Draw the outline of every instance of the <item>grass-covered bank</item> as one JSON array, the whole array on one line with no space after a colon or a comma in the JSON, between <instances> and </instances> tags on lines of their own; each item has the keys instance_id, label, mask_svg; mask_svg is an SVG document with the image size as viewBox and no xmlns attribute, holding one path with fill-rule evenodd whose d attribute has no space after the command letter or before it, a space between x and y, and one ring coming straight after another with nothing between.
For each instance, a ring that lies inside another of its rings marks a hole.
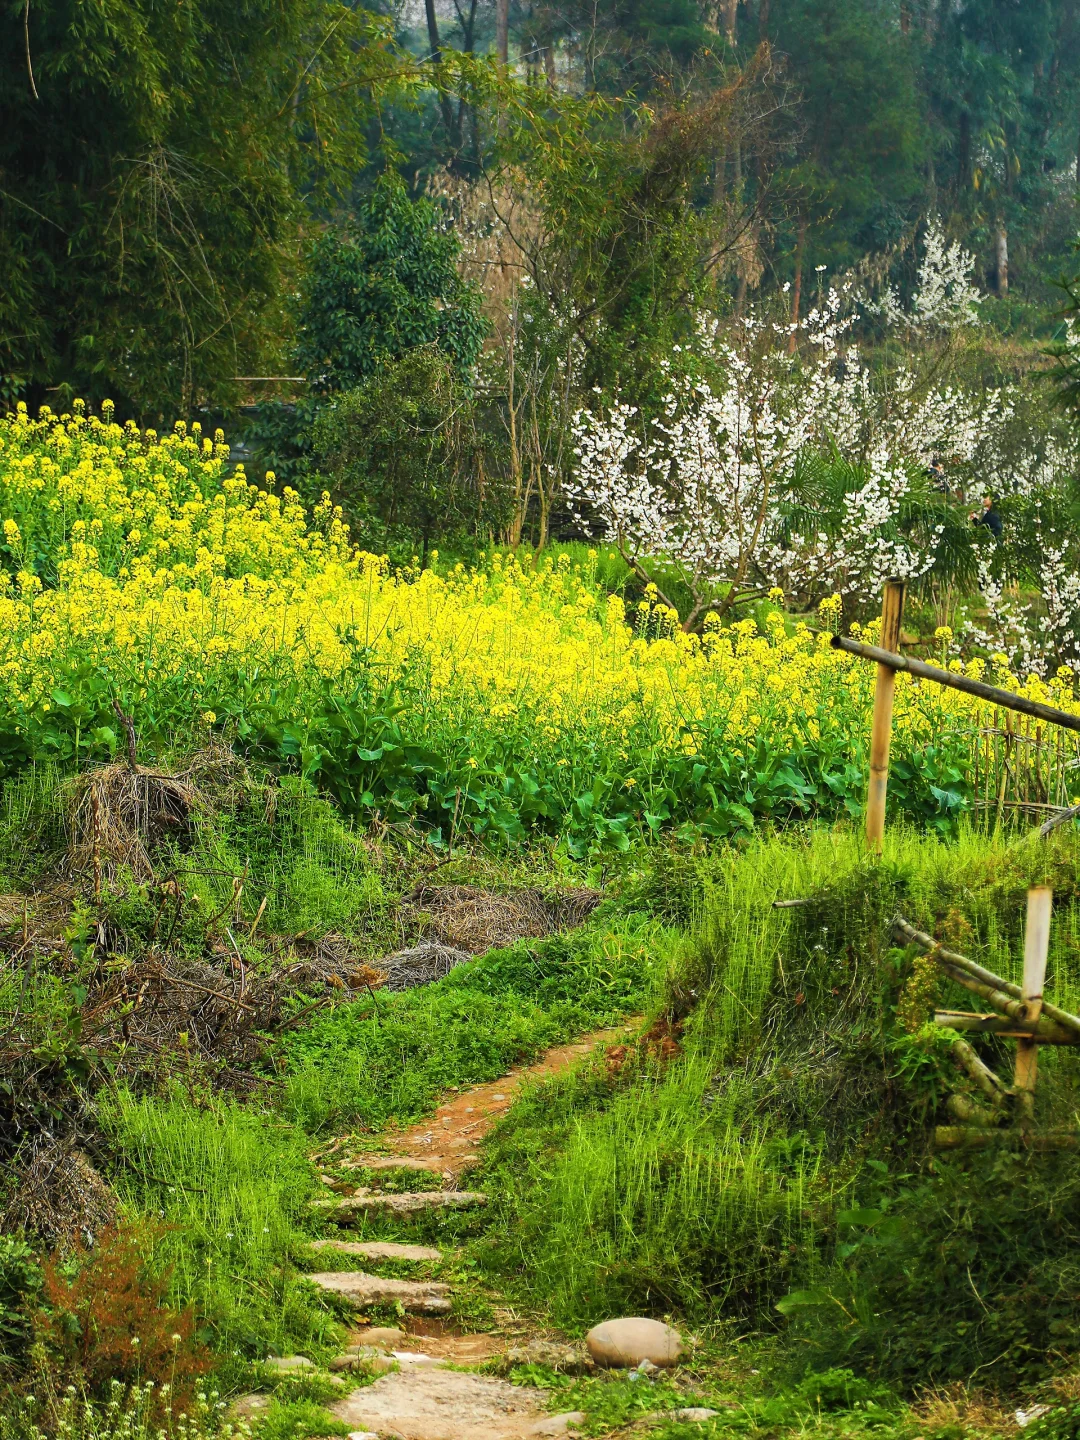
<instances>
[{"instance_id":1,"label":"grass-covered bank","mask_svg":"<svg viewBox=\"0 0 1080 1440\"><path fill-rule=\"evenodd\" d=\"M668 899L682 886L696 915L694 957L669 989L667 1012L682 1023L681 1054L618 1068L598 1068L541 1090L515 1108L491 1146L488 1183L504 1208L489 1251L489 1265L574 1327L617 1311L679 1312L700 1322L725 1315L786 1334L795 1365L855 1364L909 1383L969 1378L1006 1385L1044 1375L1075 1349L1080 1193L1075 1156L988 1151L934 1156L928 1142L949 1091L971 1089L948 1057L948 1035L924 1026L936 1003L967 1009L967 995L892 945L886 924L897 909L1008 978L1019 979L1025 890L1034 878L1054 884L1056 903L1048 994L1072 1009L1080 986L1080 850L1071 836L1043 849L965 835L955 846L893 833L882 861L867 859L857 835L823 831L676 864L668 875ZM1078 1070L1073 1051L1052 1046L1040 1052L1039 1126L1076 1123ZM1006 1074L1012 1074L1009 1042L981 1036L978 1047ZM810 902L776 911L775 898Z\"/></svg>"}]
</instances>

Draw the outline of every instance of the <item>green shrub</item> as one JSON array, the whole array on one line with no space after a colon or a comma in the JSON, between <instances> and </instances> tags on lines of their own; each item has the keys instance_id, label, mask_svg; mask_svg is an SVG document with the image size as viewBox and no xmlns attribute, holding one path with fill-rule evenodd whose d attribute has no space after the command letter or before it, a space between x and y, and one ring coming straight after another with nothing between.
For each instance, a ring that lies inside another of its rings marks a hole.
<instances>
[{"instance_id":1,"label":"green shrub","mask_svg":"<svg viewBox=\"0 0 1080 1440\"><path fill-rule=\"evenodd\" d=\"M21 1358L30 1335L30 1308L42 1286L42 1273L33 1249L26 1241L13 1235L0 1235L0 1361Z\"/></svg>"}]
</instances>

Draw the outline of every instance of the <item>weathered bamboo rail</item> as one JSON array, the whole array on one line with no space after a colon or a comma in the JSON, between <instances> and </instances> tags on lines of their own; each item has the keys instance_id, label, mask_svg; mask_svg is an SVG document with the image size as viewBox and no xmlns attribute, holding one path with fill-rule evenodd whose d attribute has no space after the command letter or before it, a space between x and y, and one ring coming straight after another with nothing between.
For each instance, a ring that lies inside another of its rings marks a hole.
<instances>
[{"instance_id":1,"label":"weathered bamboo rail","mask_svg":"<svg viewBox=\"0 0 1080 1440\"><path fill-rule=\"evenodd\" d=\"M1045 1001L1043 991L1049 946L1052 894L1048 887L1034 885L1028 893L1023 980L1020 987L996 975L973 960L947 948L897 914L890 926L895 939L922 949L950 979L984 998L998 1013L982 1015L951 1011L935 1011L934 1024L958 1031L990 1032L1015 1040L1017 1048L1012 1086L1008 1086L959 1034L950 1048L955 1062L982 1093L985 1104L960 1091L948 1097L947 1108L952 1118L960 1123L935 1128L936 1149L977 1148L1007 1139L1045 1150L1078 1147L1080 1131L1057 1131L1036 1135L1032 1133L1039 1044L1080 1044L1080 1018Z\"/></svg>"},{"instance_id":2,"label":"weathered bamboo rail","mask_svg":"<svg viewBox=\"0 0 1080 1440\"><path fill-rule=\"evenodd\" d=\"M999 707L1022 713L1080 733L1080 716L952 672L877 646L870 645L836 634L831 641L832 647L874 662L892 672L903 672L974 696Z\"/></svg>"}]
</instances>

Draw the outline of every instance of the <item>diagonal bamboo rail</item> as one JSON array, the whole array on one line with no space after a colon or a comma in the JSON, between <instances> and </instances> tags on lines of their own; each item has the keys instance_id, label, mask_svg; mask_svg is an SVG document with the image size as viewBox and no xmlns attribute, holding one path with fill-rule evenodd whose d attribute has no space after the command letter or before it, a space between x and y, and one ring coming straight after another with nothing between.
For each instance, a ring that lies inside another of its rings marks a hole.
<instances>
[{"instance_id":1,"label":"diagonal bamboo rail","mask_svg":"<svg viewBox=\"0 0 1080 1440\"><path fill-rule=\"evenodd\" d=\"M923 950L955 979L967 988L980 995L1003 1014L1023 1025L1028 1018L1028 1005L1024 1000L1022 988L990 972L967 957L944 947L930 935L918 929L898 914L891 922L892 934L904 944L912 944ZM1043 1017L1064 1027L1080 1041L1080 1018L1044 1000L1035 1023Z\"/></svg>"},{"instance_id":2,"label":"diagonal bamboo rail","mask_svg":"<svg viewBox=\"0 0 1080 1440\"><path fill-rule=\"evenodd\" d=\"M836 634L831 640L832 647L874 662L895 672L902 672L969 694L1000 707L1022 713L1080 733L1080 716L1018 695L1014 693L882 648L857 641Z\"/></svg>"}]
</instances>

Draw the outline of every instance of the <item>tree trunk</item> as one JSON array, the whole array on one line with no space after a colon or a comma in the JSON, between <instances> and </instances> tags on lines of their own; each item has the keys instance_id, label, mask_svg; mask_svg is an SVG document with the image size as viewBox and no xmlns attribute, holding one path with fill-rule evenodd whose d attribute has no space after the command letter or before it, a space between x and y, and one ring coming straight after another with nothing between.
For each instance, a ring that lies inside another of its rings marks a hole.
<instances>
[{"instance_id":1,"label":"tree trunk","mask_svg":"<svg viewBox=\"0 0 1080 1440\"><path fill-rule=\"evenodd\" d=\"M549 526L550 496L542 481L538 481L539 514L538 523L538 535L536 551L538 555L544 551L548 542Z\"/></svg>"},{"instance_id":2,"label":"tree trunk","mask_svg":"<svg viewBox=\"0 0 1080 1440\"><path fill-rule=\"evenodd\" d=\"M715 164L713 186L713 204L720 204L724 200L726 184L727 147L724 143L718 152Z\"/></svg>"},{"instance_id":3,"label":"tree trunk","mask_svg":"<svg viewBox=\"0 0 1080 1440\"><path fill-rule=\"evenodd\" d=\"M971 133L971 116L966 110L961 113L959 120L958 155L957 161L958 181L958 188L961 193L968 191L972 184Z\"/></svg>"},{"instance_id":4,"label":"tree trunk","mask_svg":"<svg viewBox=\"0 0 1080 1440\"><path fill-rule=\"evenodd\" d=\"M554 48L551 44L547 44L542 47L543 61L547 84L550 91L554 92L557 88L557 83Z\"/></svg>"},{"instance_id":5,"label":"tree trunk","mask_svg":"<svg viewBox=\"0 0 1080 1440\"><path fill-rule=\"evenodd\" d=\"M425 0L425 12L432 61L438 72L441 65L441 48L434 0ZM440 110L448 138L452 141L454 130L452 110L449 99L440 83L438 91Z\"/></svg>"},{"instance_id":6,"label":"tree trunk","mask_svg":"<svg viewBox=\"0 0 1080 1440\"><path fill-rule=\"evenodd\" d=\"M793 289L791 319L792 329L789 339L788 350L789 354L795 354L797 346L797 328L800 318L803 267L807 222L804 216L800 220L796 253L796 265Z\"/></svg>"},{"instance_id":7,"label":"tree trunk","mask_svg":"<svg viewBox=\"0 0 1080 1440\"><path fill-rule=\"evenodd\" d=\"M724 36L730 46L735 47L737 38L737 8L738 0L724 0L723 9L723 16Z\"/></svg>"},{"instance_id":8,"label":"tree trunk","mask_svg":"<svg viewBox=\"0 0 1080 1440\"><path fill-rule=\"evenodd\" d=\"M1007 232L1003 224L998 228L995 238L995 269L996 289L999 296L1008 296L1008 249Z\"/></svg>"},{"instance_id":9,"label":"tree trunk","mask_svg":"<svg viewBox=\"0 0 1080 1440\"><path fill-rule=\"evenodd\" d=\"M496 48L499 59L503 65L507 65L509 56L509 0L495 0L496 22Z\"/></svg>"},{"instance_id":10,"label":"tree trunk","mask_svg":"<svg viewBox=\"0 0 1080 1440\"><path fill-rule=\"evenodd\" d=\"M770 0L760 0L758 15L758 25L759 41L767 39L770 10Z\"/></svg>"},{"instance_id":11,"label":"tree trunk","mask_svg":"<svg viewBox=\"0 0 1080 1440\"><path fill-rule=\"evenodd\" d=\"M512 548L516 551L521 542L528 498L522 494L523 486L522 464L517 419L516 368L516 309L515 305L514 328L508 345L507 368L507 402L512 498L513 506L508 539Z\"/></svg>"}]
</instances>

